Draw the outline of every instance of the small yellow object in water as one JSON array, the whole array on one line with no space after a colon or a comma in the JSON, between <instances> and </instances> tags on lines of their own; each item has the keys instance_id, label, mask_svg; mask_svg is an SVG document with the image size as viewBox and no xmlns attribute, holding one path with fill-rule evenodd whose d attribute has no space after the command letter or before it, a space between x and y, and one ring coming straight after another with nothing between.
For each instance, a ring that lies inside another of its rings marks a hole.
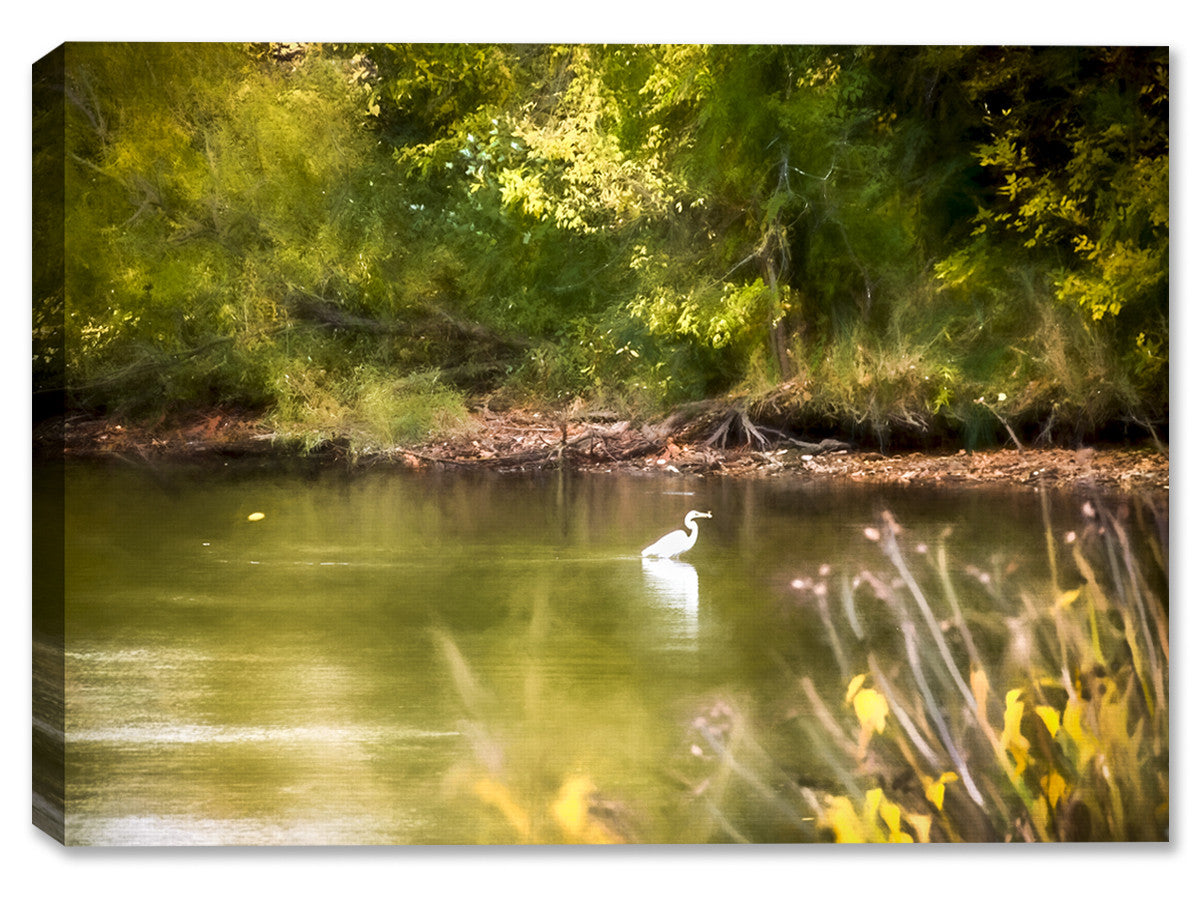
<instances>
[{"instance_id":1,"label":"small yellow object in water","mask_svg":"<svg viewBox=\"0 0 1200 900\"><path fill-rule=\"evenodd\" d=\"M265 514L261 512L253 512L248 517L248 521L255 522L259 521L265 518Z\"/></svg>"}]
</instances>

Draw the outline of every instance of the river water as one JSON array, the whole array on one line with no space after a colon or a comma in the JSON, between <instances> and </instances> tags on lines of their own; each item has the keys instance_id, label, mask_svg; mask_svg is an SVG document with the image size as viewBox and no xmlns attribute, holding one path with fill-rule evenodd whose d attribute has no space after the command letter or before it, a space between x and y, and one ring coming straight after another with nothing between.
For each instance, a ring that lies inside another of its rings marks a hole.
<instances>
[{"instance_id":1,"label":"river water","mask_svg":"<svg viewBox=\"0 0 1200 900\"><path fill-rule=\"evenodd\" d=\"M570 805L585 794L606 823L605 837L668 843L734 839L748 833L747 814L762 817L753 839L791 839L794 814L701 804L688 773L706 749L691 729L698 716L768 708L804 675L836 694L845 688L819 615L796 598L806 579L852 573L880 555L866 535L885 508L916 535L945 536L982 565L1018 566L1032 581L1047 577L1041 499L1032 491L946 493L785 482L599 475L516 475L274 468L232 463L225 466L151 467L73 464L65 477L65 839L71 844L473 844L596 839ZM694 549L677 561L645 562L638 553L694 509L711 510ZM800 772L822 752L801 742L786 749L790 771ZM1064 499L1051 508L1066 530L1076 507Z\"/></svg>"}]
</instances>

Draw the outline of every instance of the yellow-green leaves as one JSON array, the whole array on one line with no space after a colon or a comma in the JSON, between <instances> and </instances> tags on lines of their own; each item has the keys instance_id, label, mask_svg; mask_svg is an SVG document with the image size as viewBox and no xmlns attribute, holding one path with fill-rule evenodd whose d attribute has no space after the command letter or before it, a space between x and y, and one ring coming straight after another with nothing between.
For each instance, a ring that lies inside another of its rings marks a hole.
<instances>
[{"instance_id":1,"label":"yellow-green leaves","mask_svg":"<svg viewBox=\"0 0 1200 900\"><path fill-rule=\"evenodd\" d=\"M622 838L591 814L590 801L596 790L590 779L582 775L572 775L564 781L551 807L551 813L569 843L607 844L622 843Z\"/></svg>"},{"instance_id":2,"label":"yellow-green leaves","mask_svg":"<svg viewBox=\"0 0 1200 900\"><path fill-rule=\"evenodd\" d=\"M1132 241L1116 240L1098 246L1088 241L1075 248L1087 259L1087 265L1077 270L1064 272L1055 280L1058 296L1065 301L1083 307L1094 320L1118 315L1126 303L1150 292L1166 282L1167 268L1163 248L1155 246L1139 246Z\"/></svg>"},{"instance_id":3,"label":"yellow-green leaves","mask_svg":"<svg viewBox=\"0 0 1200 900\"><path fill-rule=\"evenodd\" d=\"M832 831L835 841L839 843L899 843L928 842L933 818L925 814L913 813L887 798L882 788L873 788L866 791L861 806L856 808L850 798L843 796L828 797L821 823Z\"/></svg>"},{"instance_id":4,"label":"yellow-green leaves","mask_svg":"<svg viewBox=\"0 0 1200 900\"><path fill-rule=\"evenodd\" d=\"M833 830L835 841L839 843L866 843L869 839L868 832L849 798L840 796L830 798L825 814L824 824Z\"/></svg>"},{"instance_id":5,"label":"yellow-green leaves","mask_svg":"<svg viewBox=\"0 0 1200 900\"><path fill-rule=\"evenodd\" d=\"M885 823L889 842L906 843L913 843L912 837L904 832L901 827L902 810L897 804L888 800L884 795L882 789L876 788L867 792L866 801L866 810L868 814L875 813Z\"/></svg>"},{"instance_id":6,"label":"yellow-green leaves","mask_svg":"<svg viewBox=\"0 0 1200 900\"><path fill-rule=\"evenodd\" d=\"M498 812L520 842L610 844L623 842L622 837L593 815L591 809L591 802L596 792L595 786L587 776L576 774L566 777L548 807L548 815L529 812L527 804L518 800L507 785L490 776L479 777L471 786L471 791L482 803ZM545 827L552 821L553 827Z\"/></svg>"},{"instance_id":7,"label":"yellow-green leaves","mask_svg":"<svg viewBox=\"0 0 1200 900\"><path fill-rule=\"evenodd\" d=\"M1075 98L1064 101L1059 128L1046 131L1037 119L1026 119L1018 108L1013 115L986 117L994 133L977 151L978 164L998 178L993 202L982 206L976 218L981 235L993 224L1015 236L1026 250L1037 252L1072 247L1076 256L1054 279L1059 299L1082 308L1093 320L1118 315L1127 303L1165 304L1166 249L1169 218L1169 162L1166 117L1136 98L1158 93L1158 68L1143 64L1124 73L1131 85L1121 92L1082 82ZM1088 97L1105 91L1104 115L1084 105Z\"/></svg>"},{"instance_id":8,"label":"yellow-green leaves","mask_svg":"<svg viewBox=\"0 0 1200 900\"><path fill-rule=\"evenodd\" d=\"M1040 705L1035 707L1035 713L1041 718L1052 738L1057 735L1060 725L1060 715L1057 710L1049 706Z\"/></svg>"},{"instance_id":9,"label":"yellow-green leaves","mask_svg":"<svg viewBox=\"0 0 1200 900\"><path fill-rule=\"evenodd\" d=\"M861 725L865 730L881 734L884 730L888 713L888 707L886 699L880 694L872 689L865 689L858 692L853 699L855 712Z\"/></svg>"},{"instance_id":10,"label":"yellow-green leaves","mask_svg":"<svg viewBox=\"0 0 1200 900\"><path fill-rule=\"evenodd\" d=\"M1055 605L1060 608L1070 606L1079 596L1081 592L1081 588L1076 588L1060 593L1055 602Z\"/></svg>"},{"instance_id":11,"label":"yellow-green leaves","mask_svg":"<svg viewBox=\"0 0 1200 900\"><path fill-rule=\"evenodd\" d=\"M1004 715L1004 727L1001 737L1001 743L1011 756L1016 775L1020 775L1026 768L1030 743L1021 733L1021 721L1024 713L1025 705L1020 699L1021 689L1012 689L1006 695L1006 703Z\"/></svg>"},{"instance_id":12,"label":"yellow-green leaves","mask_svg":"<svg viewBox=\"0 0 1200 900\"><path fill-rule=\"evenodd\" d=\"M859 724L858 752L861 757L864 753L873 735L884 733L889 710L886 698L874 689L862 687L866 677L863 673L854 677L849 684L845 697L845 702L852 706Z\"/></svg>"},{"instance_id":13,"label":"yellow-green leaves","mask_svg":"<svg viewBox=\"0 0 1200 900\"><path fill-rule=\"evenodd\" d=\"M1051 772L1038 781L1042 790L1050 809L1055 809L1061 798L1067 793L1067 782L1058 772Z\"/></svg>"},{"instance_id":14,"label":"yellow-green leaves","mask_svg":"<svg viewBox=\"0 0 1200 900\"><path fill-rule=\"evenodd\" d=\"M959 779L956 772L944 772L936 779L923 778L926 798L940 811L943 807L945 796L946 785Z\"/></svg>"},{"instance_id":15,"label":"yellow-green leaves","mask_svg":"<svg viewBox=\"0 0 1200 900\"><path fill-rule=\"evenodd\" d=\"M850 681L846 694L846 702L852 704L859 722L866 733L883 733L888 713L888 705L885 697L873 689L861 687L867 676L860 674Z\"/></svg>"},{"instance_id":16,"label":"yellow-green leaves","mask_svg":"<svg viewBox=\"0 0 1200 900\"><path fill-rule=\"evenodd\" d=\"M684 292L665 284L635 298L628 307L630 315L644 323L652 334L670 339L688 338L716 350L745 343L752 338L764 319L780 315L787 308L790 291L784 288L773 294L759 278L748 284L727 283L706 285L702 289ZM651 268L643 247L639 246L630 264L631 268L645 271Z\"/></svg>"},{"instance_id":17,"label":"yellow-green leaves","mask_svg":"<svg viewBox=\"0 0 1200 900\"><path fill-rule=\"evenodd\" d=\"M864 683L866 678L866 674L857 674L850 682L847 688L844 702L850 704Z\"/></svg>"}]
</instances>

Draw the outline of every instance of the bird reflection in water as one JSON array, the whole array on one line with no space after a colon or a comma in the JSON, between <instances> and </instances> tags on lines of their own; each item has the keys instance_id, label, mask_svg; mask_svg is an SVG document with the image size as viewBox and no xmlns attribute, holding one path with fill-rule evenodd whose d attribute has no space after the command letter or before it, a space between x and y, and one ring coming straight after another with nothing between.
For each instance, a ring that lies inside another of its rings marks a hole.
<instances>
[{"instance_id":1,"label":"bird reflection in water","mask_svg":"<svg viewBox=\"0 0 1200 900\"><path fill-rule=\"evenodd\" d=\"M645 581L650 593L671 616L669 631L669 644L677 649L681 647L693 648L698 635L699 587L697 570L690 563L668 558L643 557L642 564Z\"/></svg>"}]
</instances>

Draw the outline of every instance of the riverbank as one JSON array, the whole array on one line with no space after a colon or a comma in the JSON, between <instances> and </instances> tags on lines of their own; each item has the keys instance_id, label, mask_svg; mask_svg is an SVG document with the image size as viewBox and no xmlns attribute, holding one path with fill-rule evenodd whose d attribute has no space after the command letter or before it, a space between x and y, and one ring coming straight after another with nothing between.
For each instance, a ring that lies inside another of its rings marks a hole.
<instances>
[{"instance_id":1,"label":"riverbank","mask_svg":"<svg viewBox=\"0 0 1200 900\"><path fill-rule=\"evenodd\" d=\"M151 461L211 458L307 456L358 465L397 465L409 468L462 467L505 471L550 469L565 465L586 472L620 471L671 476L694 475L718 477L791 477L800 479L931 486L1004 485L1068 489L1094 487L1122 492L1169 492L1169 455L1152 446L1060 448L1005 448L974 451L883 453L830 440L812 443L761 431L751 440L734 440L719 422L702 437L692 418L674 417L644 426L602 415L565 419L532 411L482 412L474 413L470 422L449 436L416 445L352 449L351 442L334 438L320 441L272 428L257 416L217 411L180 423L151 427L82 416L68 416L34 429L35 450L44 454L61 449L68 458L116 458Z\"/></svg>"}]
</instances>

